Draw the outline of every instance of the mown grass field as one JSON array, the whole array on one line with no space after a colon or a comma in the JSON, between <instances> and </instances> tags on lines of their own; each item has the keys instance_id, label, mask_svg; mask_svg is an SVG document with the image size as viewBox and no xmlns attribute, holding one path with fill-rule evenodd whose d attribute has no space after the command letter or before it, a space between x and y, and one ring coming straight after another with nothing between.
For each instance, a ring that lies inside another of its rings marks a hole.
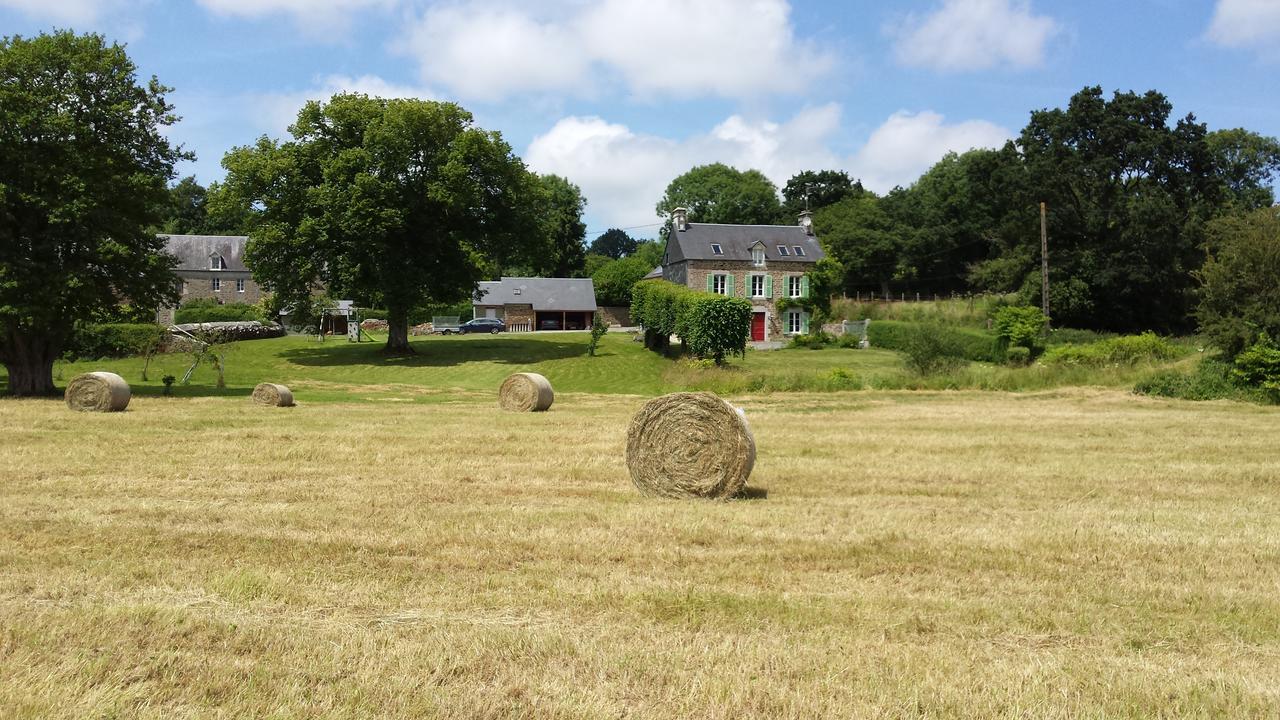
<instances>
[{"instance_id":1,"label":"mown grass field","mask_svg":"<svg viewBox=\"0 0 1280 720\"><path fill-rule=\"evenodd\" d=\"M1245 404L1163 401L1130 395L1132 379L1152 368L1011 369L977 365L935 379L909 377L894 352L846 350L753 352L722 370L662 359L620 333L606 337L599 357L586 358L584 334L418 339L415 358L385 358L375 345L293 338L239 344L228 355L227 388L219 391L207 366L172 397L160 397L160 377L184 371L187 355L159 356L142 383L138 359L59 364L62 381L91 368L119 371L136 390L127 413L73 414L58 400L0 400L0 717L78 718L317 717L638 718L987 717L1255 717L1280 715L1280 468L1280 409ZM626 423L648 396L687 387L719 389L747 410L760 450L748 497L725 504L642 499L630 485L623 457ZM498 412L493 392L506 373L542 371L558 389L549 414L525 415ZM263 379L292 385L300 407L270 410L248 404L247 393ZM862 392L787 393L794 388L845 389L850 375ZM927 389L1013 386L1019 393Z\"/></svg>"},{"instance_id":2,"label":"mown grass field","mask_svg":"<svg viewBox=\"0 0 1280 720\"><path fill-rule=\"evenodd\" d=\"M25 718L366 717L600 718L1027 717L1266 717L1280 713L1280 466L1275 452L1280 411L1251 405L1150 400L1111 390L1074 389L1041 393L879 392L742 396L760 448L750 498L721 504L643 499L630 486L623 459L625 425L643 397L569 392L546 415L500 413L488 389L450 392L437 403L307 402L287 410L254 407L242 398L137 398L122 415L75 414L54 400L0 401L0 716Z\"/></svg>"}]
</instances>

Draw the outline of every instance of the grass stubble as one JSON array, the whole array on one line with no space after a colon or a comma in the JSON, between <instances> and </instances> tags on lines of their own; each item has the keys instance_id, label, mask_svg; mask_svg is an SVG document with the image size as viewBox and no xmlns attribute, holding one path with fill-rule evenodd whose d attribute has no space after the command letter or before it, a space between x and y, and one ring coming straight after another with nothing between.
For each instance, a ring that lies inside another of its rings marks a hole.
<instances>
[{"instance_id":1,"label":"grass stubble","mask_svg":"<svg viewBox=\"0 0 1280 720\"><path fill-rule=\"evenodd\" d=\"M1080 389L1018 395L966 392L775 394L734 398L749 415L759 448L750 499L721 503L643 499L630 486L623 455L626 424L642 397L569 394L548 414L498 413L490 393L460 393L433 405L306 403L284 412L226 398L136 398L125 414L72 414L55 401L0 401L0 717L447 717L658 718L1274 716L1280 709L1280 509L1277 502L1279 412L1254 406L1150 400L1111 390Z\"/></svg>"}]
</instances>

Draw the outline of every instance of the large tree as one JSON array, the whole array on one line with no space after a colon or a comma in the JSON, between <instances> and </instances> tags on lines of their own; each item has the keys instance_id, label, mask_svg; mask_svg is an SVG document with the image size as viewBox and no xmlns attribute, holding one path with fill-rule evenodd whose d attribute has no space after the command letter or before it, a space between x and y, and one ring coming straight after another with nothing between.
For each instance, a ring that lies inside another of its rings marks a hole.
<instances>
[{"instance_id":1,"label":"large tree","mask_svg":"<svg viewBox=\"0 0 1280 720\"><path fill-rule=\"evenodd\" d=\"M791 177L782 189L783 203L783 222L794 221L802 211L815 211L852 197L860 197L866 192L861 183L852 179L845 171L823 170L821 171L803 171Z\"/></svg>"},{"instance_id":2,"label":"large tree","mask_svg":"<svg viewBox=\"0 0 1280 720\"><path fill-rule=\"evenodd\" d=\"M1207 227L1208 260L1197 275L1202 284L1197 312L1201 330L1225 355L1232 358L1257 341L1260 333L1265 333L1273 339L1280 339L1280 253L1280 210L1269 207L1241 215L1228 215L1210 222Z\"/></svg>"},{"instance_id":3,"label":"large tree","mask_svg":"<svg viewBox=\"0 0 1280 720\"><path fill-rule=\"evenodd\" d=\"M590 253L601 255L616 259L629 255L637 248L638 241L619 228L610 228L593 240L589 249Z\"/></svg>"},{"instance_id":4,"label":"large tree","mask_svg":"<svg viewBox=\"0 0 1280 720\"><path fill-rule=\"evenodd\" d=\"M815 214L814 223L816 232L829 256L837 259L843 267L843 288L846 293L869 289L883 294L888 293L891 283L900 278L902 249L910 231L886 212L881 199L869 194L862 197L850 198L821 209Z\"/></svg>"},{"instance_id":5,"label":"large tree","mask_svg":"<svg viewBox=\"0 0 1280 720\"><path fill-rule=\"evenodd\" d=\"M281 142L262 138L255 145L233 149L222 161L228 172L225 188L245 207L261 208L251 232L246 259L258 281L270 285L283 302L302 303L322 284L332 292L377 299L388 310L389 334L387 352L411 353L407 336L409 311L415 306L468 300L494 262L521 256L527 244L541 242L541 226L536 216L544 197L537 181L498 133L477 128L470 113L453 103L400 99L390 100L340 93L327 102L308 102L290 129L293 139Z\"/></svg>"},{"instance_id":6,"label":"large tree","mask_svg":"<svg viewBox=\"0 0 1280 720\"><path fill-rule=\"evenodd\" d=\"M740 224L771 224L779 221L781 210L777 189L764 174L756 170L741 171L721 163L696 167L672 180L656 207L657 214L664 219L669 218L671 211L678 207L685 207L689 212L689 220L694 222Z\"/></svg>"},{"instance_id":7,"label":"large tree","mask_svg":"<svg viewBox=\"0 0 1280 720\"><path fill-rule=\"evenodd\" d=\"M1229 200L1235 210L1246 212L1256 209L1269 207L1276 202L1272 185L1275 175L1280 172L1280 141L1273 137L1268 137L1240 128L1210 132L1206 138L1206 142L1213 157L1219 176L1226 185Z\"/></svg>"},{"instance_id":8,"label":"large tree","mask_svg":"<svg viewBox=\"0 0 1280 720\"><path fill-rule=\"evenodd\" d=\"M169 143L162 128L177 121L163 94L169 91L154 78L140 84L135 67L122 46L108 43L100 36L58 32L29 39L17 36L0 39L0 360L7 368L10 395L53 394L52 366L77 321L85 320L125 299L135 306L149 307L174 300L173 258L163 253L164 243L151 231L161 223L175 163L192 156Z\"/></svg>"},{"instance_id":9,"label":"large tree","mask_svg":"<svg viewBox=\"0 0 1280 720\"><path fill-rule=\"evenodd\" d=\"M538 194L536 216L540 226L534 229L537 242L531 242L525 250L524 264L533 276L546 277L577 277L583 272L585 265L585 240L586 226L582 219L586 201L577 185L558 175L541 175L536 177Z\"/></svg>"}]
</instances>

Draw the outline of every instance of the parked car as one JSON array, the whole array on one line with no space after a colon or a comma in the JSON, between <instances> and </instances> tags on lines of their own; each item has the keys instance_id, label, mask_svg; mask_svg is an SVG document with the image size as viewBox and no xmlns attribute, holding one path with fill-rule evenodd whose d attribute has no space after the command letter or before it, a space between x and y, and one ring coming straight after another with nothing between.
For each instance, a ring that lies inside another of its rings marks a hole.
<instances>
[{"instance_id":1,"label":"parked car","mask_svg":"<svg viewBox=\"0 0 1280 720\"><path fill-rule=\"evenodd\" d=\"M505 330L505 324L503 320L495 318L477 318L461 324L456 331L460 334L475 333L488 333L497 334Z\"/></svg>"}]
</instances>

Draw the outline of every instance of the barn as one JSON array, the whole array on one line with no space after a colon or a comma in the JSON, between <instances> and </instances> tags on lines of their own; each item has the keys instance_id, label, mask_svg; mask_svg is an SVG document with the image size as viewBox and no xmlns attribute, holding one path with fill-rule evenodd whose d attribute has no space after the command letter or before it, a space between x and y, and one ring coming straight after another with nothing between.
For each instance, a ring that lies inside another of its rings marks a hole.
<instances>
[{"instance_id":1,"label":"barn","mask_svg":"<svg viewBox=\"0 0 1280 720\"><path fill-rule=\"evenodd\" d=\"M476 318L486 317L503 319L508 332L543 330L585 330L591 327L597 308L593 283L590 278L549 278L503 277L498 281L480 282L473 305Z\"/></svg>"}]
</instances>

